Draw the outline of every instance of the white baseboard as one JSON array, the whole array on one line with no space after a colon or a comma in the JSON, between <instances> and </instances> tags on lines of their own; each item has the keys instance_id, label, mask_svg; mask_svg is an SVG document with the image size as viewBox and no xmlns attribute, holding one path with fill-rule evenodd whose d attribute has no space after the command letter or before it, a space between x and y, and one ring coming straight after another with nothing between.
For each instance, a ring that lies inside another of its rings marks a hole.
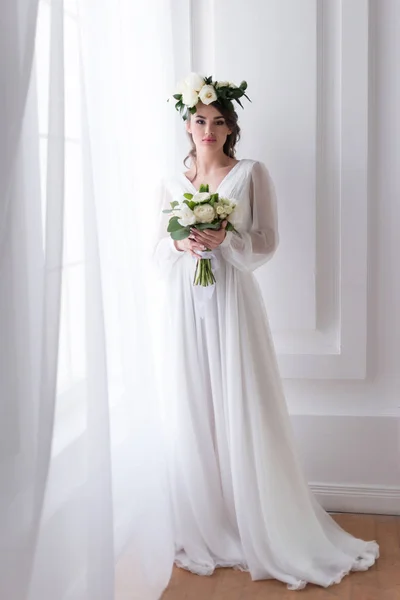
<instances>
[{"instance_id":1,"label":"white baseboard","mask_svg":"<svg viewBox=\"0 0 400 600\"><path fill-rule=\"evenodd\" d=\"M375 514L400 515L400 487L389 486L385 487L373 486L355 486L339 484L332 485L326 484L310 483L310 487L318 500L325 510L332 512L345 512Z\"/></svg>"}]
</instances>

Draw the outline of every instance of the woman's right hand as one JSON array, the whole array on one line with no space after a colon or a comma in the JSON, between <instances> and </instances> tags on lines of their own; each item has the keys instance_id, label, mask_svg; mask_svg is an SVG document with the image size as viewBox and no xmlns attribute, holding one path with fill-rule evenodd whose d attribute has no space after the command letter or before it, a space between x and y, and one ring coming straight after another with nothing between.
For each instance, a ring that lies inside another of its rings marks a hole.
<instances>
[{"instance_id":1,"label":"woman's right hand","mask_svg":"<svg viewBox=\"0 0 400 600\"><path fill-rule=\"evenodd\" d=\"M206 250L206 246L199 242L195 241L192 237L188 237L183 240L174 241L175 247L180 251L185 251L190 253L193 257L200 258L196 251L202 251Z\"/></svg>"}]
</instances>

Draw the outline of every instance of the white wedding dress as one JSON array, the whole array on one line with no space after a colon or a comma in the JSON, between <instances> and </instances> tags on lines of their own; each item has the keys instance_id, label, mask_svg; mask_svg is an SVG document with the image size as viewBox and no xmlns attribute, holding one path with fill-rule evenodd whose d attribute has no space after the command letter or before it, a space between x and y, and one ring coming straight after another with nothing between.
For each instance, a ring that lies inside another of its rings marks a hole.
<instances>
[{"instance_id":1,"label":"white wedding dress","mask_svg":"<svg viewBox=\"0 0 400 600\"><path fill-rule=\"evenodd\" d=\"M275 192L268 171L261 162L245 159L238 162L219 185L218 192L224 196L234 198L241 210L240 236L230 232L215 253L219 264L215 274L217 280L213 296L205 305L204 318L200 317L193 282L196 260L188 252L178 252L166 231L168 215L162 216L153 258L166 281L167 305L164 310L168 351L164 356L167 378L162 390L168 426L170 491L174 522L176 564L200 575L211 575L216 567L229 566L249 571L253 580L275 578L288 584L289 589L301 589L309 582L325 587L338 582L351 570L367 570L379 555L377 542L358 540L340 528L318 503L309 489L298 459L264 304L258 284L252 271L270 259L276 250L278 239ZM163 184L160 208L170 208L170 202L195 189L184 174L180 173Z\"/></svg>"}]
</instances>

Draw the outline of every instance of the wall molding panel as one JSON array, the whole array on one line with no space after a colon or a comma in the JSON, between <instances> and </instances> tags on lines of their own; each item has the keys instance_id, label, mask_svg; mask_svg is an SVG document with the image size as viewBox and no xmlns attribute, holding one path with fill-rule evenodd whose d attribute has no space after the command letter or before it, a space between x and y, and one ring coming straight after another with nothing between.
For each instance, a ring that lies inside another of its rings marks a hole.
<instances>
[{"instance_id":1,"label":"wall molding panel","mask_svg":"<svg viewBox=\"0 0 400 600\"><path fill-rule=\"evenodd\" d=\"M174 0L180 11L179 29L187 32L181 41L176 68L178 79L190 69L235 81L247 78L252 104L239 114L243 132L238 154L263 160L270 170L278 191L281 245L275 259L256 273L266 302L282 376L286 378L313 379L364 379L366 375L367 279L368 121L368 0L359 0L330 2L326 0L272 0L243 2L239 0Z\"/></svg>"}]
</instances>

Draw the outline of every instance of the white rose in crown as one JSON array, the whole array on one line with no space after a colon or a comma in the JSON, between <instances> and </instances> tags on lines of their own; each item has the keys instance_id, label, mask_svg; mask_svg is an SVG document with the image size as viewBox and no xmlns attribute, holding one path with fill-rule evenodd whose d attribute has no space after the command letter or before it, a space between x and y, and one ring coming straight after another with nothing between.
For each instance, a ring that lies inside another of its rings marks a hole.
<instances>
[{"instance_id":1,"label":"white rose in crown","mask_svg":"<svg viewBox=\"0 0 400 600\"><path fill-rule=\"evenodd\" d=\"M217 95L215 89L212 85L204 85L201 89L199 93L199 97L202 103L206 105L208 105L217 100Z\"/></svg>"},{"instance_id":2,"label":"white rose in crown","mask_svg":"<svg viewBox=\"0 0 400 600\"><path fill-rule=\"evenodd\" d=\"M213 207L209 204L204 204L195 207L193 211L195 217L198 223L211 223L215 218L215 211Z\"/></svg>"},{"instance_id":3,"label":"white rose in crown","mask_svg":"<svg viewBox=\"0 0 400 600\"><path fill-rule=\"evenodd\" d=\"M187 87L192 89L197 92L199 92L204 85L204 77L196 73L192 72L185 78L184 82Z\"/></svg>"},{"instance_id":4,"label":"white rose in crown","mask_svg":"<svg viewBox=\"0 0 400 600\"><path fill-rule=\"evenodd\" d=\"M185 79L178 82L176 86L176 94L182 94L186 91L199 92L204 85L204 78L196 73L190 73Z\"/></svg>"},{"instance_id":5,"label":"white rose in crown","mask_svg":"<svg viewBox=\"0 0 400 600\"><path fill-rule=\"evenodd\" d=\"M196 204L207 201L210 199L210 194L206 192L196 192L193 196L191 200L191 201L196 203Z\"/></svg>"},{"instance_id":6,"label":"white rose in crown","mask_svg":"<svg viewBox=\"0 0 400 600\"><path fill-rule=\"evenodd\" d=\"M227 81L219 81L221 82L217 82L216 86L218 90L219 89L225 87L229 87L230 85L231 84Z\"/></svg>"},{"instance_id":7,"label":"white rose in crown","mask_svg":"<svg viewBox=\"0 0 400 600\"><path fill-rule=\"evenodd\" d=\"M195 107L199 100L199 96L197 92L191 88L187 86L183 88L182 96L182 100L184 104L190 108Z\"/></svg>"},{"instance_id":8,"label":"white rose in crown","mask_svg":"<svg viewBox=\"0 0 400 600\"><path fill-rule=\"evenodd\" d=\"M178 217L178 223L184 227L192 225L196 223L196 217L193 211L185 203L181 203L173 212L173 215Z\"/></svg>"}]
</instances>

